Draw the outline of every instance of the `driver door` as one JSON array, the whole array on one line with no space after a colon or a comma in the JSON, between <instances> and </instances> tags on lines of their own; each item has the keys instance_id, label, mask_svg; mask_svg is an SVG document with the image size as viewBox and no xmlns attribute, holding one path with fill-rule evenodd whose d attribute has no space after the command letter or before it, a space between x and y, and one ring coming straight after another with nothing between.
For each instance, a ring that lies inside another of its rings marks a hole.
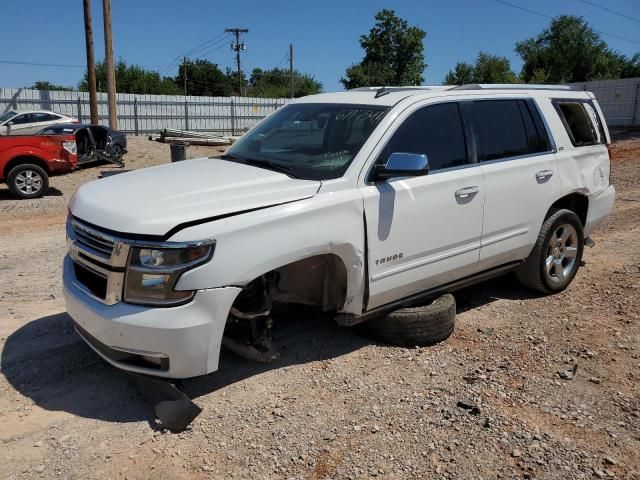
<instances>
[{"instance_id":1,"label":"driver door","mask_svg":"<svg viewBox=\"0 0 640 480\"><path fill-rule=\"evenodd\" d=\"M367 232L369 297L366 308L371 309L473 274L478 266L483 217L484 187L482 170L479 165L472 163L459 105L454 101L423 106L401 116L398 120L398 127L389 135L376 163L384 164L391 153L410 153L427 154L430 173L422 176L398 178L381 181L371 180L363 189Z\"/></svg>"}]
</instances>

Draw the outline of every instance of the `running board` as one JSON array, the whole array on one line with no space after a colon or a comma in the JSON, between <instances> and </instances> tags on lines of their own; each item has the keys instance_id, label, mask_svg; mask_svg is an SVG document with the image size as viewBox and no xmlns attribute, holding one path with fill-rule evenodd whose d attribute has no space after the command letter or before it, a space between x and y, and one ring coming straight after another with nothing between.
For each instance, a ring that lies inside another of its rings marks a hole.
<instances>
[{"instance_id":1,"label":"running board","mask_svg":"<svg viewBox=\"0 0 640 480\"><path fill-rule=\"evenodd\" d=\"M395 310L408 307L431 299L446 293L450 293L504 274L517 269L524 261L516 261L493 268L425 291L378 307L358 315L354 314L341 314L336 317L336 322L342 326L352 326L389 313Z\"/></svg>"}]
</instances>

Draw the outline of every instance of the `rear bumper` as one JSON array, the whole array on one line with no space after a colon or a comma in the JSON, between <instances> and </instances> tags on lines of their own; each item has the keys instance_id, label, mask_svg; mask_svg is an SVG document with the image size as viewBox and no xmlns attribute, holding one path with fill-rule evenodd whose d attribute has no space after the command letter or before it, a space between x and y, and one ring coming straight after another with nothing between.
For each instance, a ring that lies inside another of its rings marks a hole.
<instances>
[{"instance_id":1,"label":"rear bumper","mask_svg":"<svg viewBox=\"0 0 640 480\"><path fill-rule=\"evenodd\" d=\"M171 308L156 308L133 305L122 302L108 306L84 292L77 284L70 257L64 259L64 289L67 311L76 324L78 333L92 349L108 362L119 368L134 372L170 378L186 378L207 374L217 370L222 337L230 307L241 289L234 287L221 288L198 291L191 303ZM157 359L157 364L146 362L145 359Z\"/></svg>"},{"instance_id":2,"label":"rear bumper","mask_svg":"<svg viewBox=\"0 0 640 480\"><path fill-rule=\"evenodd\" d=\"M602 224L606 217L613 209L615 197L615 188L610 184L607 188L600 192L589 196L588 211L584 231L584 236L587 237L590 235Z\"/></svg>"}]
</instances>

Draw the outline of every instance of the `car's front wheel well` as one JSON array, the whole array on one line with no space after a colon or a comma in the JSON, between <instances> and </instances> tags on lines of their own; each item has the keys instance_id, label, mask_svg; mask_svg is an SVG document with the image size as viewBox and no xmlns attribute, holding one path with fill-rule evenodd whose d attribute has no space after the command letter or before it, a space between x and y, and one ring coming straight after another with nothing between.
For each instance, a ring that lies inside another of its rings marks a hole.
<instances>
[{"instance_id":1,"label":"car's front wheel well","mask_svg":"<svg viewBox=\"0 0 640 480\"><path fill-rule=\"evenodd\" d=\"M339 310L343 307L346 298L347 282L347 270L341 258L334 254L320 254L301 259L274 269L248 283L244 290L256 287L256 281L265 287L269 291L265 292L273 303L294 303L315 306L324 311ZM243 299L243 294L239 296L234 306L238 307L237 303Z\"/></svg>"},{"instance_id":2,"label":"car's front wheel well","mask_svg":"<svg viewBox=\"0 0 640 480\"><path fill-rule=\"evenodd\" d=\"M225 347L243 357L261 362L269 362L278 358L279 353L272 340L273 313L278 304L296 304L309 305L328 312L340 310L345 303L347 283L347 274L345 266L340 257L332 254L319 254L295 261L272 270L254 279L244 286L231 307L222 342Z\"/></svg>"},{"instance_id":3,"label":"car's front wheel well","mask_svg":"<svg viewBox=\"0 0 640 480\"><path fill-rule=\"evenodd\" d=\"M586 224L589 200L587 196L579 193L572 193L561 198L554 202L549 209L545 218L546 221L555 211L562 209L566 209L575 213L580 220L583 226Z\"/></svg>"},{"instance_id":4,"label":"car's front wheel well","mask_svg":"<svg viewBox=\"0 0 640 480\"><path fill-rule=\"evenodd\" d=\"M13 158L9 161L5 167L3 173L3 177L6 179L8 176L10 171L17 166L25 164L31 164L36 165L42 168L45 172L50 173L47 163L41 159L34 156L24 155Z\"/></svg>"}]
</instances>

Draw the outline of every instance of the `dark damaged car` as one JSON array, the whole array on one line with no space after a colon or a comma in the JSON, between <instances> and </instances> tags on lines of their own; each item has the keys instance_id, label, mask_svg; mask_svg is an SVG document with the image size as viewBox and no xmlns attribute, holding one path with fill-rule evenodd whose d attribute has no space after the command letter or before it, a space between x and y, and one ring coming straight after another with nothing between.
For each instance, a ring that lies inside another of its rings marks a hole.
<instances>
[{"instance_id":1,"label":"dark damaged car","mask_svg":"<svg viewBox=\"0 0 640 480\"><path fill-rule=\"evenodd\" d=\"M38 135L74 135L76 139L78 160L78 165L99 161L106 161L124 167L123 155L127 153L127 140L125 132L114 130L104 125L74 124L60 124L48 127L38 132Z\"/></svg>"}]
</instances>

